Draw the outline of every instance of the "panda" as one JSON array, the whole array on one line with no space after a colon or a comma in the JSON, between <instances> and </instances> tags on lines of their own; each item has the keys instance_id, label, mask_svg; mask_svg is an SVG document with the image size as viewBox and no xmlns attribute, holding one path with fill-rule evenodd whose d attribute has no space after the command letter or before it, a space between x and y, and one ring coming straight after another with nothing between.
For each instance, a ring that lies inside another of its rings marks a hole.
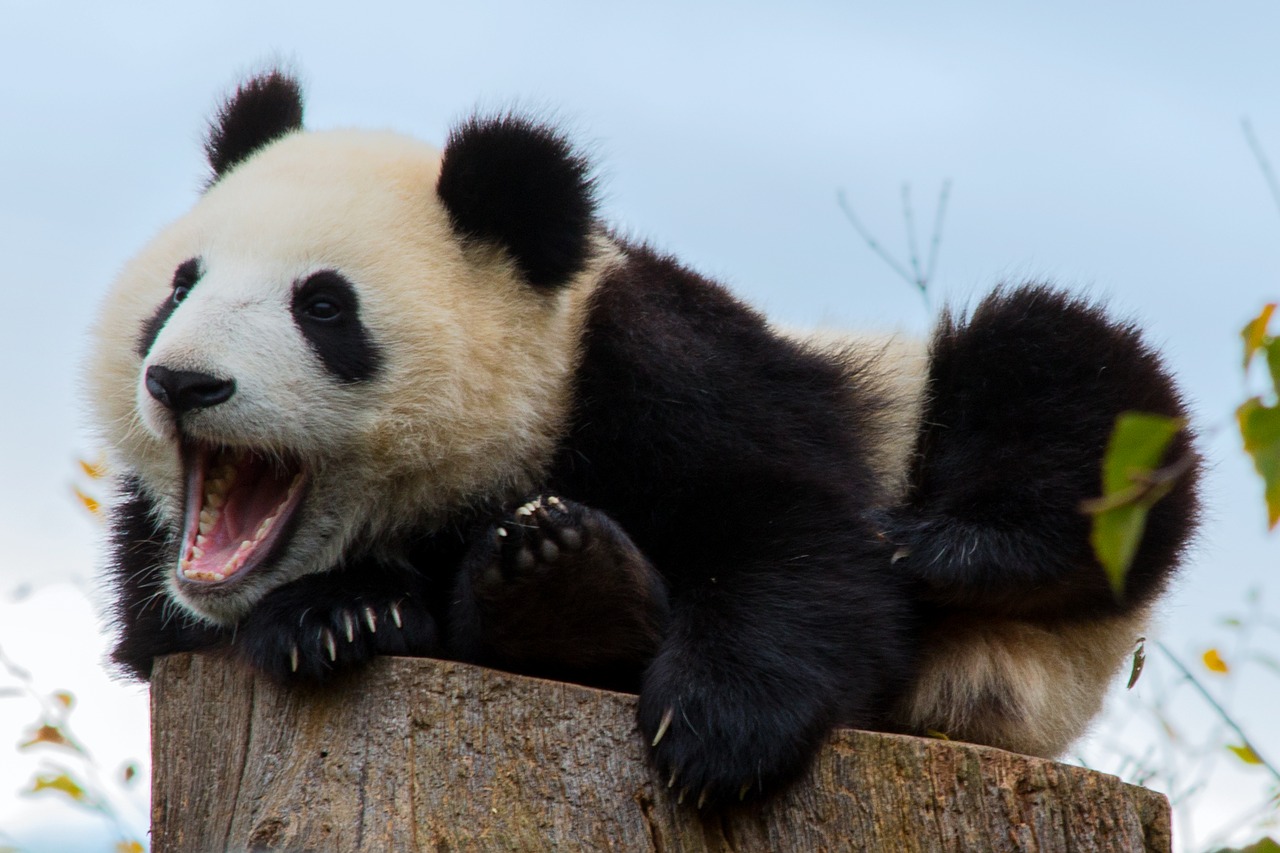
<instances>
[{"instance_id":1,"label":"panda","mask_svg":"<svg viewBox=\"0 0 1280 853\"><path fill-rule=\"evenodd\" d=\"M471 118L453 130L442 150L387 131L304 131L302 90L289 74L273 70L244 81L213 118L205 147L213 176L192 209L156 236L120 273L99 314L85 385L115 473L107 579L114 598L115 664L142 680L160 655L199 649L229 655L282 682L324 682L384 654L441 657L638 693L638 724L660 781L702 808L772 793L798 776L834 726L945 736L1053 757L1082 733L1177 567L1198 520L1195 470L1154 507L1122 596L1114 596L1091 550L1082 501L1100 493L1100 461L1115 417L1129 409L1185 418L1187 409L1167 370L1133 325L1111 319L1099 306L1038 283L997 289L968 314L945 313L927 342L786 332L679 261L617 235L598 220L592 165L554 128L515 114ZM1196 459L1192 435L1183 431L1169 458Z\"/></svg>"}]
</instances>

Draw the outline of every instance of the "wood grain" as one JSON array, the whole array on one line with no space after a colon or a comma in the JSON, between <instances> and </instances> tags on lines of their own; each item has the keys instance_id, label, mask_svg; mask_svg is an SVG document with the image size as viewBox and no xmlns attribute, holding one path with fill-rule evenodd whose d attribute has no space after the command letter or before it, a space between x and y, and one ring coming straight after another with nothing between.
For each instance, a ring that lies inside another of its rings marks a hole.
<instances>
[{"instance_id":1,"label":"wood grain","mask_svg":"<svg viewBox=\"0 0 1280 853\"><path fill-rule=\"evenodd\" d=\"M679 804L646 765L631 696L428 659L386 658L322 692L284 688L217 657L181 655L159 661L152 682L153 772L152 841L153 851L260 850L424 850L829 851L857 849L905 851L1169 851L1170 811L1165 797L1101 773L974 745L847 730L837 731L802 783L764 805L709 815Z\"/></svg>"}]
</instances>

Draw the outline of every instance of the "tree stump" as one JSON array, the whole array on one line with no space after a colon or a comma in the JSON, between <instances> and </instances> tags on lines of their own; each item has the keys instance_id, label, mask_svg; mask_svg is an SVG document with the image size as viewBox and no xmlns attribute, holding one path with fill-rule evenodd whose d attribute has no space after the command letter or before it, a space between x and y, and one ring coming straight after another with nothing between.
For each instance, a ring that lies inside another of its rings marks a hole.
<instances>
[{"instance_id":1,"label":"tree stump","mask_svg":"<svg viewBox=\"0 0 1280 853\"><path fill-rule=\"evenodd\" d=\"M648 767L635 721L635 697L429 659L388 658L321 691L285 688L219 657L182 655L158 661L152 683L153 771L152 844L155 852L223 850L448 851L467 850L782 851L1169 851L1170 809L1164 797L1105 774L981 746L849 730L838 731L799 784L767 803L710 815L681 804Z\"/></svg>"}]
</instances>

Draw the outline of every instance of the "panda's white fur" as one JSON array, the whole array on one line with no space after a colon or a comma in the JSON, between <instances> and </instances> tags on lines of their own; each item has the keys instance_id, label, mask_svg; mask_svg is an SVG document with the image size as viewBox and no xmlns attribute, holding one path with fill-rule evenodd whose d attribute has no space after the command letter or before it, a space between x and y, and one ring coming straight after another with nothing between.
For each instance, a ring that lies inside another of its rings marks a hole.
<instances>
[{"instance_id":1,"label":"panda's white fur","mask_svg":"<svg viewBox=\"0 0 1280 853\"><path fill-rule=\"evenodd\" d=\"M144 678L160 653L223 647L276 677L319 679L381 653L439 655L640 690L640 723L658 769L721 804L744 790L794 778L833 723L942 734L1044 756L1060 754L1089 724L1175 566L1195 520L1194 477L1156 508L1124 600L1114 599L1081 531L1078 501L1094 495L1102 445L1116 414L1128 407L1181 415L1176 388L1134 328L1047 287L1000 290L965 319L944 316L931 340L773 329L713 283L599 225L585 164L553 130L509 116L466 124L442 151L392 132L303 132L297 84L273 74L247 83L221 111L208 147L216 178L188 213L158 235L119 275L96 328L86 384L122 490L112 517L120 664ZM358 321L378 355L357 378L338 375L293 313L300 286L333 270L358 294ZM224 528L213 557L195 551L197 514L220 507L236 466L264 484L235 510L264 523L240 559ZM180 407L150 374L157 369L223 383L218 401Z\"/></svg>"},{"instance_id":2,"label":"panda's white fur","mask_svg":"<svg viewBox=\"0 0 1280 853\"><path fill-rule=\"evenodd\" d=\"M191 597L192 587L169 578L173 598L201 618L232 625L272 586L333 565L359 534L376 540L410 526L436 527L461 504L524 494L538 481L564 428L570 376L576 365L584 301L616 252L603 237L592 261L573 284L548 299L522 282L506 256L491 247L465 249L452 238L447 214L434 194L420 191L438 180L441 154L428 144L390 133L335 131L287 136L209 188L188 213L163 231L120 273L96 329L88 379L95 418L117 469L135 472L169 525L180 525L185 486L171 415L145 388L146 367L156 363L236 377L238 391L229 403L192 414L186 427L190 437L216 445L249 446L301 462L308 479L293 544L270 578L251 578L230 595ZM311 272L339 268L363 282L361 311L374 336L397 342L379 379L350 388L333 382L289 318L289 288ZM129 344L158 304L168 298L173 268L198 255L210 270L160 332L145 360Z\"/></svg>"}]
</instances>

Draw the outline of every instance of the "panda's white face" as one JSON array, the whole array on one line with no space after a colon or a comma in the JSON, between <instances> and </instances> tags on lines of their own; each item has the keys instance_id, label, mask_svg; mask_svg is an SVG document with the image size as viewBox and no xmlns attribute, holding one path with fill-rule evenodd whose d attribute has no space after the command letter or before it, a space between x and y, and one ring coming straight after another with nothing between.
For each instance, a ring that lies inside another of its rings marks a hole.
<instances>
[{"instance_id":1,"label":"panda's white face","mask_svg":"<svg viewBox=\"0 0 1280 853\"><path fill-rule=\"evenodd\" d=\"M515 496L530 486L548 461L563 424L585 298L603 260L578 276L574 285L549 293L528 286L499 249L463 246L434 190L441 162L435 149L391 133L293 133L264 149L214 184L192 210L136 256L118 279L99 323L87 380L117 470L141 483L174 541L168 592L195 614L222 624L237 621L268 591L302 575L326 570L359 551L393 547L398 531L438 525L471 502Z\"/></svg>"}]
</instances>

